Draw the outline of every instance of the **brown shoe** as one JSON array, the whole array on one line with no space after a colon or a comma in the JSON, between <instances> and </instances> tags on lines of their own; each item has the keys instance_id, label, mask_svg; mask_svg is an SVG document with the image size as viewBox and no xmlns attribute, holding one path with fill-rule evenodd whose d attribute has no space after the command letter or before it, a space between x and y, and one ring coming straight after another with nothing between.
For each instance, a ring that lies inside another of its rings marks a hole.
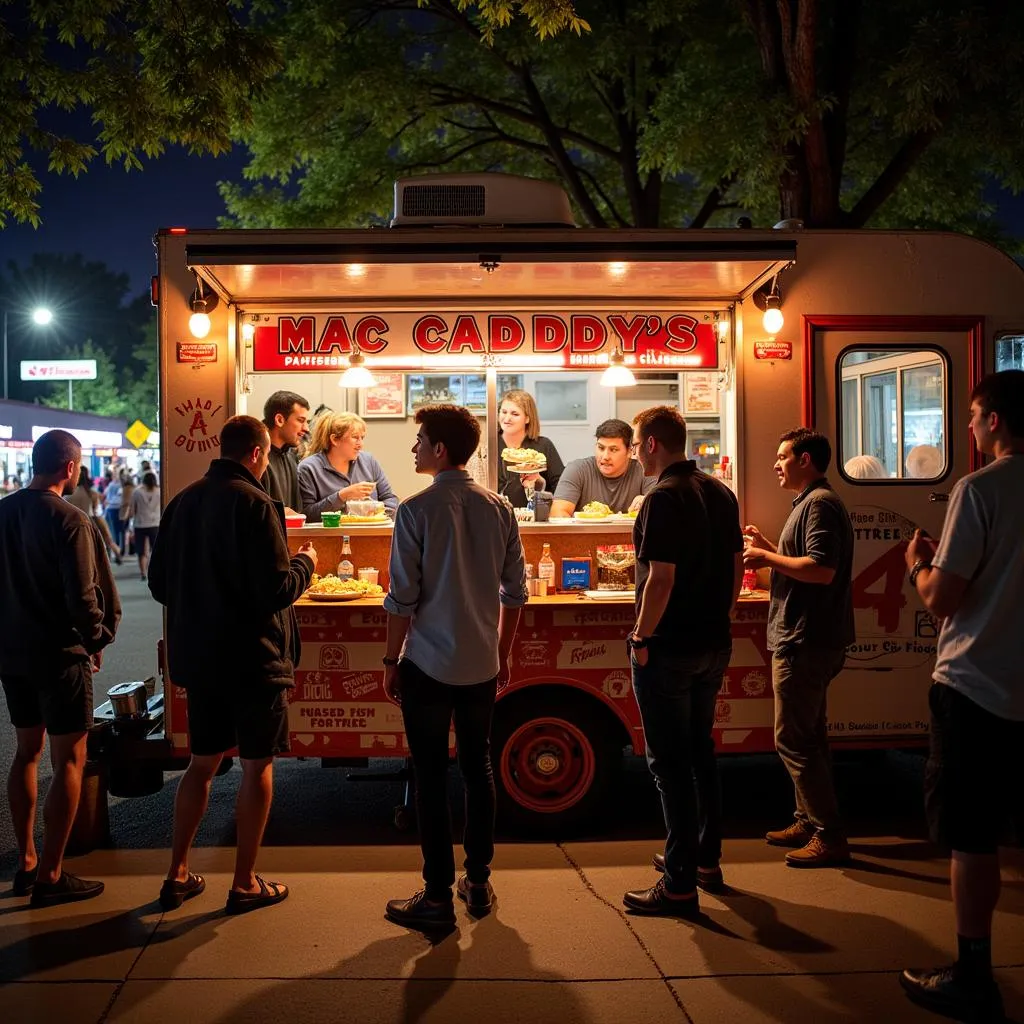
<instances>
[{"instance_id":1,"label":"brown shoe","mask_svg":"<svg viewBox=\"0 0 1024 1024\"><path fill-rule=\"evenodd\" d=\"M812 868L845 865L849 860L849 848L846 839L825 840L816 834L801 848L787 853L785 859L787 865L800 868Z\"/></svg>"},{"instance_id":2,"label":"brown shoe","mask_svg":"<svg viewBox=\"0 0 1024 1024\"><path fill-rule=\"evenodd\" d=\"M771 845L795 848L802 848L815 834L815 830L803 822L795 821L783 830L770 831L765 834L765 841Z\"/></svg>"}]
</instances>

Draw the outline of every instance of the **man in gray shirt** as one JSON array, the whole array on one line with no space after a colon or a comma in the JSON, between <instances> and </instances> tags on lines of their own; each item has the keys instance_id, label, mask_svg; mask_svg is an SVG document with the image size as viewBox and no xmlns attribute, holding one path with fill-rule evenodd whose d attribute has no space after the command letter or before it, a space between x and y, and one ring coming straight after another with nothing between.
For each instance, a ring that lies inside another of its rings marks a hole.
<instances>
[{"instance_id":1,"label":"man in gray shirt","mask_svg":"<svg viewBox=\"0 0 1024 1024\"><path fill-rule=\"evenodd\" d=\"M562 474L554 494L551 511L551 517L569 517L591 502L602 502L614 512L625 512L639 506L642 499L658 482L652 477L645 477L640 463L630 458L632 443L632 426L624 421L612 418L600 424L596 431L595 456L571 461Z\"/></svg>"},{"instance_id":2,"label":"man in gray shirt","mask_svg":"<svg viewBox=\"0 0 1024 1024\"><path fill-rule=\"evenodd\" d=\"M303 505L298 482L296 448L308 433L310 412L308 402L301 396L291 391L276 391L266 400L263 421L270 435L269 465L260 481L271 497L285 505L286 516L289 512L303 513Z\"/></svg>"},{"instance_id":3,"label":"man in gray shirt","mask_svg":"<svg viewBox=\"0 0 1024 1024\"><path fill-rule=\"evenodd\" d=\"M752 543L743 557L746 568L772 568L767 645L772 654L776 748L793 781L796 801L795 821L787 828L766 833L768 844L792 848L785 858L789 866L812 868L846 863L849 853L835 794L827 729L827 689L844 664L846 647L855 639L851 591L853 535L847 510L824 476L832 460L829 439L804 427L782 434L774 468L781 487L797 494L776 548L754 525L743 530Z\"/></svg>"},{"instance_id":4,"label":"man in gray shirt","mask_svg":"<svg viewBox=\"0 0 1024 1024\"><path fill-rule=\"evenodd\" d=\"M465 873L458 881L458 894L473 915L485 915L491 908L493 893L489 880L495 816L495 791L490 756L490 731L496 694L509 683L511 647L526 597L524 556L514 512L504 500L474 482L464 467L480 441L478 420L465 408L443 405L418 409L415 418L419 428L413 448L416 471L433 477L432 485L398 506L389 564L390 586L384 604L388 617L384 686L388 697L401 707L416 783L416 800L426 887L409 899L389 900L385 914L393 922L424 930L450 930L455 922L451 888L456 878L447 795L450 727L454 716L458 758L466 792Z\"/></svg>"}]
</instances>

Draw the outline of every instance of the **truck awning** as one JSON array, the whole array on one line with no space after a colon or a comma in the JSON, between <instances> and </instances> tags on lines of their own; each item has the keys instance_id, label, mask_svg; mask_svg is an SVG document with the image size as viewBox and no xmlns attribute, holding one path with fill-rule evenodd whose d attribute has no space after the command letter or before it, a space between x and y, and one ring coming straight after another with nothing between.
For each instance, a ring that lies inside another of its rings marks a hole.
<instances>
[{"instance_id":1,"label":"truck awning","mask_svg":"<svg viewBox=\"0 0 1024 1024\"><path fill-rule=\"evenodd\" d=\"M728 303L738 300L796 259L797 240L774 232L687 230L544 230L410 230L189 232L186 239L186 262L226 299L240 305L341 300L394 302L450 299L510 302L534 299L614 299L619 306L630 299Z\"/></svg>"}]
</instances>

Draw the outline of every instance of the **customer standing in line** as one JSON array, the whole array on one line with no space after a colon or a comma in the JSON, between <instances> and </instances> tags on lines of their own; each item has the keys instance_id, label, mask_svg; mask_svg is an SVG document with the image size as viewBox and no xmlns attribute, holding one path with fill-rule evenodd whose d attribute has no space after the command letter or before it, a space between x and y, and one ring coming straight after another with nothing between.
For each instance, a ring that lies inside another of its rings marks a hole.
<instances>
[{"instance_id":1,"label":"customer standing in line","mask_svg":"<svg viewBox=\"0 0 1024 1024\"><path fill-rule=\"evenodd\" d=\"M953 485L939 545L917 531L905 552L911 584L930 613L942 621L929 701L931 711L930 750L925 779L927 811L932 841L951 851L950 875L959 956L953 965L936 969L907 969L900 980L913 1001L960 1020L1003 1021L1002 999L992 973L992 923L1001 888L999 846L1011 838L1024 844L1024 634L1022 627L1024 589L1024 371L1010 370L983 377L971 395L971 427L977 449L995 460Z\"/></svg>"},{"instance_id":2,"label":"customer standing in line","mask_svg":"<svg viewBox=\"0 0 1024 1024\"><path fill-rule=\"evenodd\" d=\"M458 879L457 892L474 916L489 913L494 899L489 870L494 851L495 791L490 755L490 735L496 693L508 684L512 644L526 597L524 556L517 523L510 505L472 480L464 466L479 444L480 428L476 417L465 408L443 405L418 409L414 419L419 426L413 449L416 471L432 477L432 485L399 505L392 539L389 590L383 605L388 614L384 685L388 697L400 706L414 768L425 888L410 898L388 901L385 916L393 922L419 929L450 929L456 923L451 889L456 880L447 789L450 729L454 718L458 760L466 791L465 874Z\"/></svg>"},{"instance_id":3,"label":"customer standing in line","mask_svg":"<svg viewBox=\"0 0 1024 1024\"><path fill-rule=\"evenodd\" d=\"M144 475L141 487L133 489L131 509L136 550L141 580L146 581L147 566L156 542L161 514L161 494L156 475L151 470Z\"/></svg>"},{"instance_id":4,"label":"customer standing in line","mask_svg":"<svg viewBox=\"0 0 1024 1024\"><path fill-rule=\"evenodd\" d=\"M0 503L0 676L17 742L7 788L19 857L12 895L31 895L33 907L90 899L103 893L104 882L82 879L63 870L64 854L79 803L86 756L87 733L93 724L92 674L101 667L103 650L113 641L122 611L101 536L83 512L62 498L79 477L82 452L77 438L61 429L45 432L33 445L33 476L29 485ZM45 844L38 855L34 843L39 764L47 734L53 773L44 807Z\"/></svg>"},{"instance_id":5,"label":"customer standing in line","mask_svg":"<svg viewBox=\"0 0 1024 1024\"><path fill-rule=\"evenodd\" d=\"M293 605L308 586L317 561L316 549L306 542L295 557L289 557L282 504L273 500L259 483L268 465L270 440L266 427L252 416L235 416L226 421L220 433L220 457L213 460L205 476L180 492L166 507L149 569L149 587L154 597L167 607L167 647L170 681L186 690L191 759L176 793L170 868L159 895L163 910L171 910L205 890L205 879L188 869L191 848L208 804L211 785L226 752L236 747L243 770L235 812L237 841L234 875L226 901L226 913L238 914L281 902L289 894L285 883L265 881L254 869L273 798L273 756L289 749L286 690L294 686L294 671L301 650Z\"/></svg>"},{"instance_id":6,"label":"customer standing in line","mask_svg":"<svg viewBox=\"0 0 1024 1024\"><path fill-rule=\"evenodd\" d=\"M785 859L788 866L811 868L844 864L850 855L835 792L827 728L827 693L830 682L844 666L846 649L855 639L851 586L854 536L847 509L826 478L832 455L828 438L804 427L782 434L774 467L781 487L796 494L776 548L754 525L743 530L751 542L743 560L749 569L772 568L767 645L772 654L776 748L794 783L796 806L793 824L766 834L768 844L792 848Z\"/></svg>"},{"instance_id":7,"label":"customer standing in line","mask_svg":"<svg viewBox=\"0 0 1024 1024\"><path fill-rule=\"evenodd\" d=\"M721 794L713 735L717 697L731 656L731 615L741 587L743 544L737 500L727 486L698 469L695 462L686 458L686 423L676 408L662 405L642 411L634 421L634 450L645 475L658 481L641 506L632 535L637 558L636 625L628 640L633 686L642 719L649 767L660 791L667 836L664 855L655 855L655 866L665 874L653 887L624 894L623 904L633 912L694 918L699 912L698 887L710 892L722 891Z\"/></svg>"}]
</instances>

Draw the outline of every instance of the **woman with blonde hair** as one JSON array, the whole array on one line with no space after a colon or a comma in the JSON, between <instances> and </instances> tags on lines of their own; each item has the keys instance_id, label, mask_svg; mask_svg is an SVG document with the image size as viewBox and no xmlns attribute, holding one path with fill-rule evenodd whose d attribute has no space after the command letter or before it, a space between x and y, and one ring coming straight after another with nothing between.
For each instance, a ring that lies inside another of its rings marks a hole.
<instances>
[{"instance_id":1,"label":"woman with blonde hair","mask_svg":"<svg viewBox=\"0 0 1024 1024\"><path fill-rule=\"evenodd\" d=\"M363 449L367 424L354 413L325 411L318 417L309 442L309 455L298 466L298 477L304 512L308 521L319 522L323 511L347 511L347 501L372 499L384 502L388 514L394 517L399 501L376 459Z\"/></svg>"},{"instance_id":2,"label":"woman with blonde hair","mask_svg":"<svg viewBox=\"0 0 1024 1024\"><path fill-rule=\"evenodd\" d=\"M526 488L533 489L534 480L541 479L545 482L545 490L553 492L564 469L564 465L557 450L552 442L541 434L540 418L535 400L528 392L519 389L506 392L500 399L498 414L499 434L493 454L498 458L498 493L506 495L515 507L525 507L527 503ZM503 448L528 448L539 452L546 458L546 468L542 473L526 475L510 473L501 455Z\"/></svg>"}]
</instances>

